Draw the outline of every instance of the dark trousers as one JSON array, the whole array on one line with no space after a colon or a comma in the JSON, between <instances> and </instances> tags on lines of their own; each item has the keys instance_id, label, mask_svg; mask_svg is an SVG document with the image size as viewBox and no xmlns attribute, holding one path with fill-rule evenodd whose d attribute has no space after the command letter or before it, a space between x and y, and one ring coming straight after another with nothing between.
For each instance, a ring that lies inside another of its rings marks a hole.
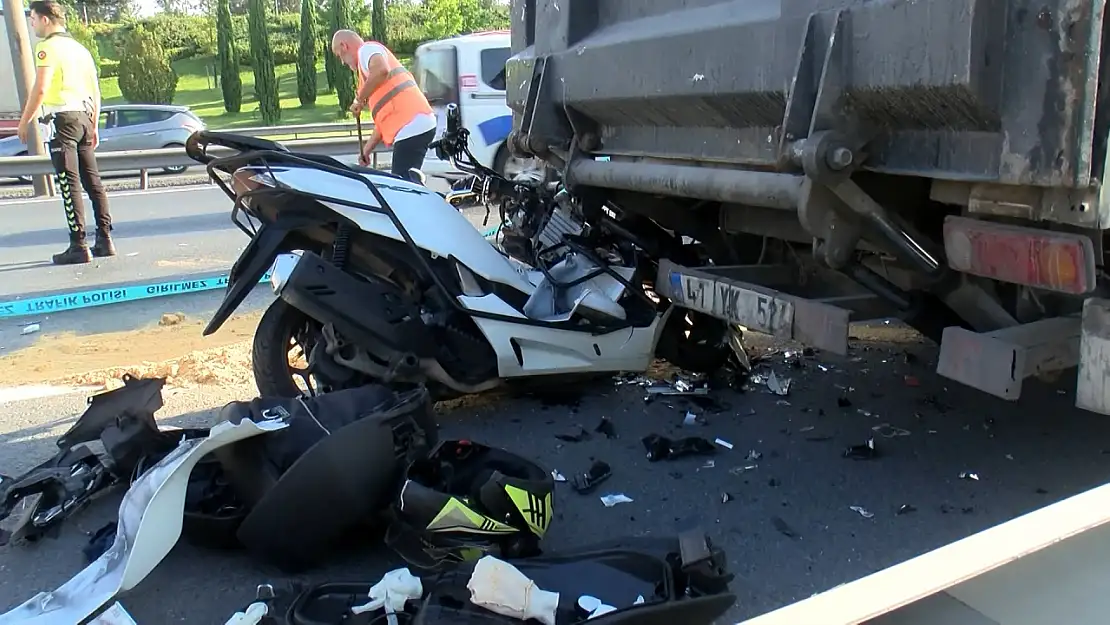
<instances>
[{"instance_id":1,"label":"dark trousers","mask_svg":"<svg viewBox=\"0 0 1110 625\"><path fill-rule=\"evenodd\" d=\"M92 143L96 120L86 112L61 112L53 115L54 134L48 145L52 163L56 173L56 184L61 195L68 228L72 240L83 241L86 236L85 212L84 201L78 183L90 197L93 207L97 231L107 233L113 228L106 195L99 173Z\"/></svg>"},{"instance_id":2,"label":"dark trousers","mask_svg":"<svg viewBox=\"0 0 1110 625\"><path fill-rule=\"evenodd\" d=\"M435 130L430 130L424 133L395 142L392 147L392 155L391 174L409 179L409 170L414 168L418 169L422 167L429 146L435 137Z\"/></svg>"}]
</instances>

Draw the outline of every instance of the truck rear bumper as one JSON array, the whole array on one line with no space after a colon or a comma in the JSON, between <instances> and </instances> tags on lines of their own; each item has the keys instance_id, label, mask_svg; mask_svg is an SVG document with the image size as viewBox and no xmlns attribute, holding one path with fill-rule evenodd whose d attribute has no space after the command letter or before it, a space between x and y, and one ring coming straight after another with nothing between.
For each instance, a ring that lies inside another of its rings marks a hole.
<instances>
[{"instance_id":1,"label":"truck rear bumper","mask_svg":"<svg viewBox=\"0 0 1110 625\"><path fill-rule=\"evenodd\" d=\"M656 291L679 306L780 338L797 340L811 346L839 354L847 353L848 328L850 321L881 317L890 310L881 299L837 272L819 269L800 280L793 267L782 265L754 265L690 268L681 266L664 259L660 264L655 286Z\"/></svg>"}]
</instances>

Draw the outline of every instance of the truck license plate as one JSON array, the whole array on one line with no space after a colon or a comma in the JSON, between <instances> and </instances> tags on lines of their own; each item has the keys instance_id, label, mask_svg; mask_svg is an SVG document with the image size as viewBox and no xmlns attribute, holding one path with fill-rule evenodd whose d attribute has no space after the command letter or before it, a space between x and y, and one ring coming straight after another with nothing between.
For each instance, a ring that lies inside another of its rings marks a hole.
<instances>
[{"instance_id":1,"label":"truck license plate","mask_svg":"<svg viewBox=\"0 0 1110 625\"><path fill-rule=\"evenodd\" d=\"M703 278L672 271L670 275L671 290L681 297L675 302L688 308L767 334L786 337L792 336L794 313L793 303L767 294L730 284L724 281Z\"/></svg>"}]
</instances>

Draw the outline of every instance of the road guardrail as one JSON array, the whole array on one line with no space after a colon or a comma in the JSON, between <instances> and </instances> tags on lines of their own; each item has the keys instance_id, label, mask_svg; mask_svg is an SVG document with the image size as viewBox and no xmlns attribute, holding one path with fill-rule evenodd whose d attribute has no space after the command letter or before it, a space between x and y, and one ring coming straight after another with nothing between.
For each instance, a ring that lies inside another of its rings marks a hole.
<instances>
[{"instance_id":1,"label":"road guardrail","mask_svg":"<svg viewBox=\"0 0 1110 625\"><path fill-rule=\"evenodd\" d=\"M146 189L148 185L148 170L182 166L201 166L197 162L187 156L183 147L157 149L103 152L97 154L98 169L102 172L139 170L140 174L140 189ZM292 151L316 155L339 156L353 156L359 153L359 142L356 136L285 141L281 143ZM45 175L54 174L49 156L29 156L0 157L0 178L15 178L21 176ZM208 153L214 156L225 156L235 153L230 149L212 146ZM377 168L379 154L390 150L375 150L371 166ZM288 134L288 127L275 127L274 130L284 130L283 134Z\"/></svg>"}]
</instances>

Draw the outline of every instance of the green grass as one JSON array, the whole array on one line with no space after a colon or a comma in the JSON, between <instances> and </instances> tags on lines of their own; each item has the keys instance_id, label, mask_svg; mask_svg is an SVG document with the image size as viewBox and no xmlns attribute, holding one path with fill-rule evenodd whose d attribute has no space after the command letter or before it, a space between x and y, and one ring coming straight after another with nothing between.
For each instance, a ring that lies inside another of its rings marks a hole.
<instances>
[{"instance_id":1,"label":"green grass","mask_svg":"<svg viewBox=\"0 0 1110 625\"><path fill-rule=\"evenodd\" d=\"M254 73L248 68L241 72L243 100L241 113L231 114L224 110L221 90L215 86L214 80L205 70L214 66L212 59L198 59L179 60L173 64L179 78L174 104L188 106L213 129L232 129L264 125L258 112L258 103L254 93ZM297 96L296 69L294 64L276 66L281 102L281 125L325 123L351 120L349 115L339 110L337 94L325 91L327 83L322 62L318 69L318 94L314 107L302 108ZM101 78L101 90L105 105L126 103L119 90L117 78ZM401 59L404 64L409 66L409 59Z\"/></svg>"}]
</instances>

